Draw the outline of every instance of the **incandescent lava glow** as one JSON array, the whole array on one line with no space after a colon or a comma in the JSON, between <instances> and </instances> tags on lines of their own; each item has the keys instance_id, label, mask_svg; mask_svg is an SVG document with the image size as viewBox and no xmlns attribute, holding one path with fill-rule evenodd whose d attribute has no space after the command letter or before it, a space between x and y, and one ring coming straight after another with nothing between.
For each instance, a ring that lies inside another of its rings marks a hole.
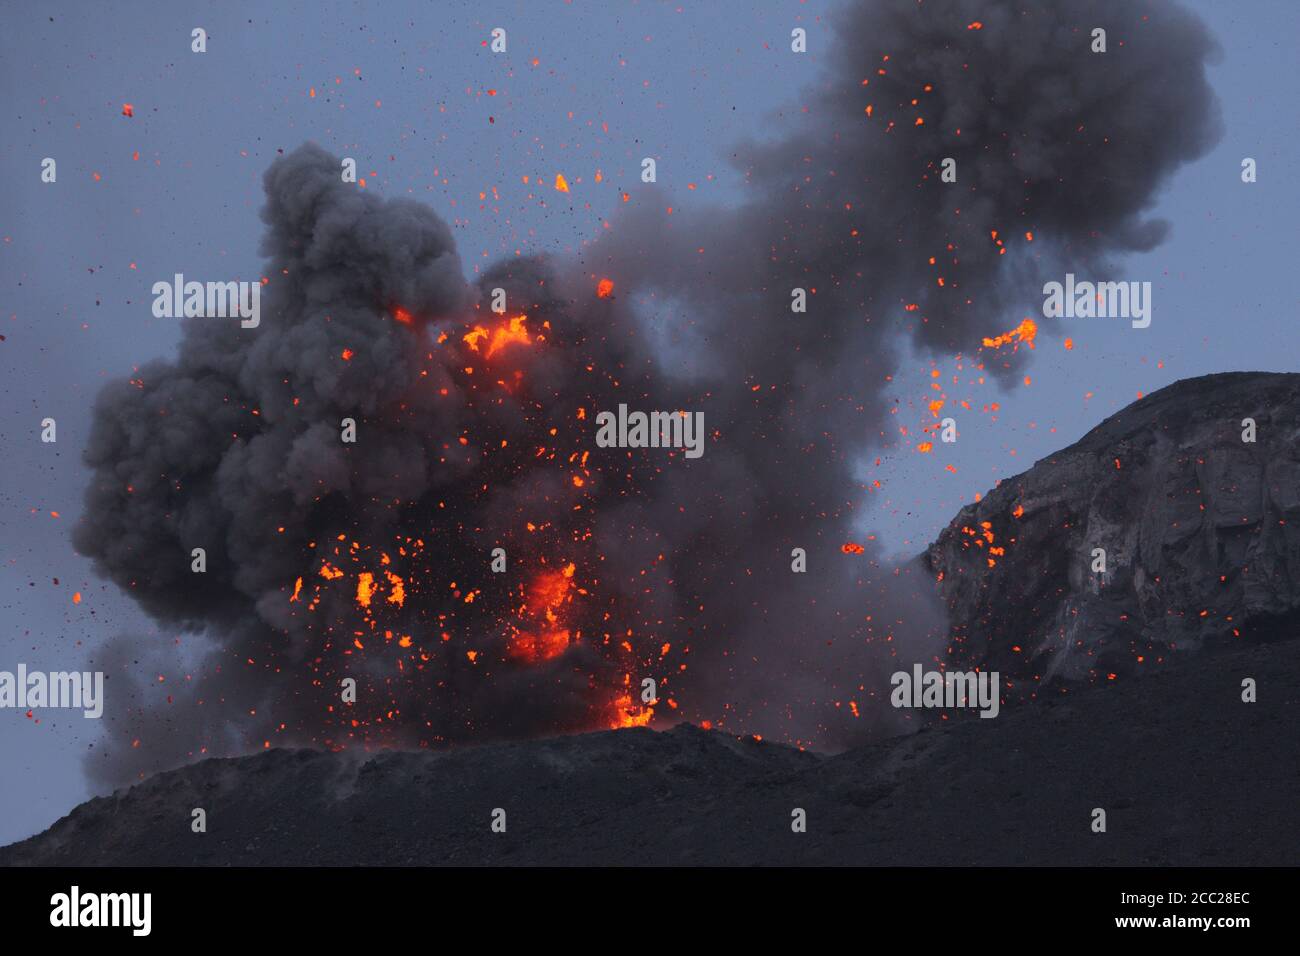
<instances>
[{"instance_id":1,"label":"incandescent lava glow","mask_svg":"<svg viewBox=\"0 0 1300 956\"><path fill-rule=\"evenodd\" d=\"M517 613L522 625L509 636L506 653L511 659L530 664L555 658L567 650L571 642L580 638L580 632L572 635L566 624L567 620L566 605L573 600L573 580L575 565L569 562L562 570L542 572L535 577Z\"/></svg>"},{"instance_id":2,"label":"incandescent lava glow","mask_svg":"<svg viewBox=\"0 0 1300 956\"><path fill-rule=\"evenodd\" d=\"M619 729L645 726L649 724L654 715L654 708L650 706L641 706L634 703L630 694L625 694L617 699L613 705L613 711L608 725L610 729Z\"/></svg>"},{"instance_id":3,"label":"incandescent lava glow","mask_svg":"<svg viewBox=\"0 0 1300 956\"><path fill-rule=\"evenodd\" d=\"M984 347L999 348L1008 344L1013 344L1013 351L1018 348L1021 343L1026 344L1033 350L1038 329L1036 323L1031 319L1025 318L1017 328L993 337L984 337L982 343Z\"/></svg>"},{"instance_id":4,"label":"incandescent lava glow","mask_svg":"<svg viewBox=\"0 0 1300 956\"><path fill-rule=\"evenodd\" d=\"M515 344L532 344L526 325L527 315L517 315L490 330L483 326L476 326L468 333L463 336L463 341L473 352L479 352L490 359L508 345ZM486 342L486 350L481 346Z\"/></svg>"},{"instance_id":5,"label":"incandescent lava glow","mask_svg":"<svg viewBox=\"0 0 1300 956\"><path fill-rule=\"evenodd\" d=\"M383 497L366 498L361 513L308 508L311 523L287 523L298 534L297 556L286 562L276 602L296 643L315 707L293 730L326 747L425 746L648 725L656 715L654 703L643 703L641 682L648 671L664 687L672 683L669 647L640 602L655 599L663 577L650 578L603 549L623 532L611 518L652 489L660 463L593 455L588 409L607 407L635 377L622 375L626 337L588 337L574 318L545 295L548 275L530 261L514 276L495 278L528 304L505 315L436 311L405 298L386 298L380 334L398 345L397 377L377 382L388 398L370 422L397 442L388 452L368 450L352 459L354 482L395 489ZM358 699L340 706L336 689L349 676L357 681ZM591 316L605 332L621 319L603 309ZM432 322L435 332L416 328L415 315ZM258 667L259 652L241 657L247 668ZM529 301L524 290L543 289L541 300ZM498 546L503 554L499 568L491 557ZM404 491L418 477L417 496ZM385 351L375 343L360 355Z\"/></svg>"},{"instance_id":6,"label":"incandescent lava glow","mask_svg":"<svg viewBox=\"0 0 1300 956\"><path fill-rule=\"evenodd\" d=\"M614 287L613 281L607 278L602 278L598 283L596 293L598 298L609 298L612 294Z\"/></svg>"}]
</instances>

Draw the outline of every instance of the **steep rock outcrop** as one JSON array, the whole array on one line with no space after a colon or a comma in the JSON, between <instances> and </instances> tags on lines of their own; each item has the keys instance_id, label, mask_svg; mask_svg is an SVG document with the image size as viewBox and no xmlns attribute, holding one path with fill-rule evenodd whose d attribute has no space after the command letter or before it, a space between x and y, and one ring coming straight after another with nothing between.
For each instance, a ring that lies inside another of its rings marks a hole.
<instances>
[{"instance_id":1,"label":"steep rock outcrop","mask_svg":"<svg viewBox=\"0 0 1300 956\"><path fill-rule=\"evenodd\" d=\"M1143 398L1101 423L1080 441L1002 483L979 502L965 507L925 553L952 620L950 666L988 668L1012 679L1012 698L1034 693L1040 682L1105 679L1162 664L1173 651L1194 649L1209 641L1266 640L1289 635L1300 620L1300 373L1225 373L1181 381ZM1255 421L1255 442L1243 441L1244 418ZM1104 550L1105 571L1094 571L1095 548Z\"/></svg>"}]
</instances>

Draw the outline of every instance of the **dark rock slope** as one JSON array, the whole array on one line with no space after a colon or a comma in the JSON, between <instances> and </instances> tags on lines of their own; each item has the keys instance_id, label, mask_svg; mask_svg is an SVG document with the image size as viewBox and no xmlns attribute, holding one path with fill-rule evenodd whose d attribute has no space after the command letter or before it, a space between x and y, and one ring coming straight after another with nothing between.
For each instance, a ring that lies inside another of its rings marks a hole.
<instances>
[{"instance_id":1,"label":"dark rock slope","mask_svg":"<svg viewBox=\"0 0 1300 956\"><path fill-rule=\"evenodd\" d=\"M1194 650L1204 644L1289 637L1300 620L1300 374L1228 373L1181 381L1145 397L1112 416L1076 443L1001 484L977 503L966 507L927 551L927 559L951 613L954 665L979 665L1014 679L1023 695L1052 678L1098 680L1159 666L1173 650ZM1105 550L1105 572L1093 571L1094 549ZM1243 441L1245 418L1255 421L1255 442Z\"/></svg>"},{"instance_id":2,"label":"dark rock slope","mask_svg":"<svg viewBox=\"0 0 1300 956\"><path fill-rule=\"evenodd\" d=\"M37 837L0 850L0 865L520 864L1223 865L1300 863L1300 774L1295 729L1300 710L1300 642L1290 641L1186 657L1158 672L1083 688L1047 702L1002 711L998 719L957 721L830 758L684 726L665 732L637 729L436 753L388 753L369 756L274 750L239 759L214 759L156 776L127 791L89 801ZM1245 676L1258 681L1259 703L1242 703L1239 684ZM191 832L191 810L207 810L208 832ZM1092 810L1107 811L1107 833L1091 832ZM793 809L807 811L807 833L791 832ZM493 808L506 810L506 833L490 831Z\"/></svg>"}]
</instances>

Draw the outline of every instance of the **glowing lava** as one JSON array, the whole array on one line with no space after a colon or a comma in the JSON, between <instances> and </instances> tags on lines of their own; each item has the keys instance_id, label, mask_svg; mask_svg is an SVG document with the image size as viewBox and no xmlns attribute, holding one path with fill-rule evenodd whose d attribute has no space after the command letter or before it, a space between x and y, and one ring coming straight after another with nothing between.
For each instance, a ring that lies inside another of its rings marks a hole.
<instances>
[{"instance_id":1,"label":"glowing lava","mask_svg":"<svg viewBox=\"0 0 1300 956\"><path fill-rule=\"evenodd\" d=\"M511 318L491 330L482 326L476 326L462 338L465 343L473 352L482 352L485 358L491 358L507 345L516 344L532 344L526 325L527 317L522 314ZM481 348L484 342L488 343L485 351Z\"/></svg>"},{"instance_id":2,"label":"glowing lava","mask_svg":"<svg viewBox=\"0 0 1300 956\"><path fill-rule=\"evenodd\" d=\"M983 337L982 344L986 347L999 348L1007 344L1013 344L1017 349L1021 343L1027 344L1031 349L1035 347L1034 342L1037 332L1037 324L1032 320L1026 317L1017 328L994 337Z\"/></svg>"},{"instance_id":3,"label":"glowing lava","mask_svg":"<svg viewBox=\"0 0 1300 956\"><path fill-rule=\"evenodd\" d=\"M541 572L534 580L524 603L519 609L519 616L525 623L526 629L520 628L512 634L507 645L507 654L511 659L530 664L552 659L563 653L577 636L572 637L564 619L566 607L572 600L574 564L569 562L562 570Z\"/></svg>"}]
</instances>

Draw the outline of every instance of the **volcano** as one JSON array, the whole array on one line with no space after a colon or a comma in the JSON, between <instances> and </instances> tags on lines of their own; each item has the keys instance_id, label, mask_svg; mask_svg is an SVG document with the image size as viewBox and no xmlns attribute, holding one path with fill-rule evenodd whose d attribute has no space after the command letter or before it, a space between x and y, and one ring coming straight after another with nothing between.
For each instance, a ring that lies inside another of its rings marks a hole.
<instances>
[{"instance_id":1,"label":"volcano","mask_svg":"<svg viewBox=\"0 0 1300 956\"><path fill-rule=\"evenodd\" d=\"M1058 333L1062 320L1022 318L1048 281L1068 274L1104 278L1165 240L1171 225L1154 215L1161 192L1178 170L1212 150L1224 127L1207 72L1218 46L1199 18L1173 3L1136 13L1128 0L1029 5L1005 0L948 0L921 4L849 3L832 18L814 84L796 92L764 135L727 147L739 192L708 201L669 164L626 154L605 185L619 197L577 247L531 246L490 259L462 257L454 227L430 206L346 175L356 162L313 142L279 148L264 172L260 261L225 297L186 280L176 354L144 362L98 392L83 459L91 475L72 543L100 575L144 609L148 624L95 645L114 702L86 768L95 784L112 788L191 760L276 748L432 749L682 721L819 749L858 746L895 721L888 703L871 692L898 662L944 652L945 620L923 561L892 567L881 544L852 541L880 484L867 462L899 449L932 455L942 409L973 408L967 391L1019 381L1035 341ZM551 169L545 203L604 210L586 177ZM978 515L971 532L990 549L1010 550L1001 516ZM923 402L901 385L908 354L933 363ZM1094 30L1115 38L1104 58L1085 42ZM176 314L177 288L155 301ZM976 580L953 569L943 586Z\"/></svg>"},{"instance_id":2,"label":"volcano","mask_svg":"<svg viewBox=\"0 0 1300 956\"><path fill-rule=\"evenodd\" d=\"M1287 624L1300 600L1294 537L1300 470L1300 374L1236 373L1180 381L1120 411L1076 443L1011 479L959 514L924 556L949 607L953 658L1002 670L1005 707L995 719L917 719L900 735L831 755L682 724L660 733L643 727L419 753L275 749L252 756L201 760L80 806L41 835L0 850L0 865L492 864L1278 865L1294 863L1294 845L1275 836L1300 829L1293 725L1300 709L1300 644ZM969 529L987 522L1007 548L993 567ZM535 602L555 608L566 593L557 583ZM1109 551L1105 572L1090 571L1093 545ZM1109 814L1106 833L1089 827L1097 808ZM191 813L206 812L207 832L192 832ZM808 827L798 833L790 821L801 810ZM1060 621L1075 622L1062 640Z\"/></svg>"}]
</instances>

